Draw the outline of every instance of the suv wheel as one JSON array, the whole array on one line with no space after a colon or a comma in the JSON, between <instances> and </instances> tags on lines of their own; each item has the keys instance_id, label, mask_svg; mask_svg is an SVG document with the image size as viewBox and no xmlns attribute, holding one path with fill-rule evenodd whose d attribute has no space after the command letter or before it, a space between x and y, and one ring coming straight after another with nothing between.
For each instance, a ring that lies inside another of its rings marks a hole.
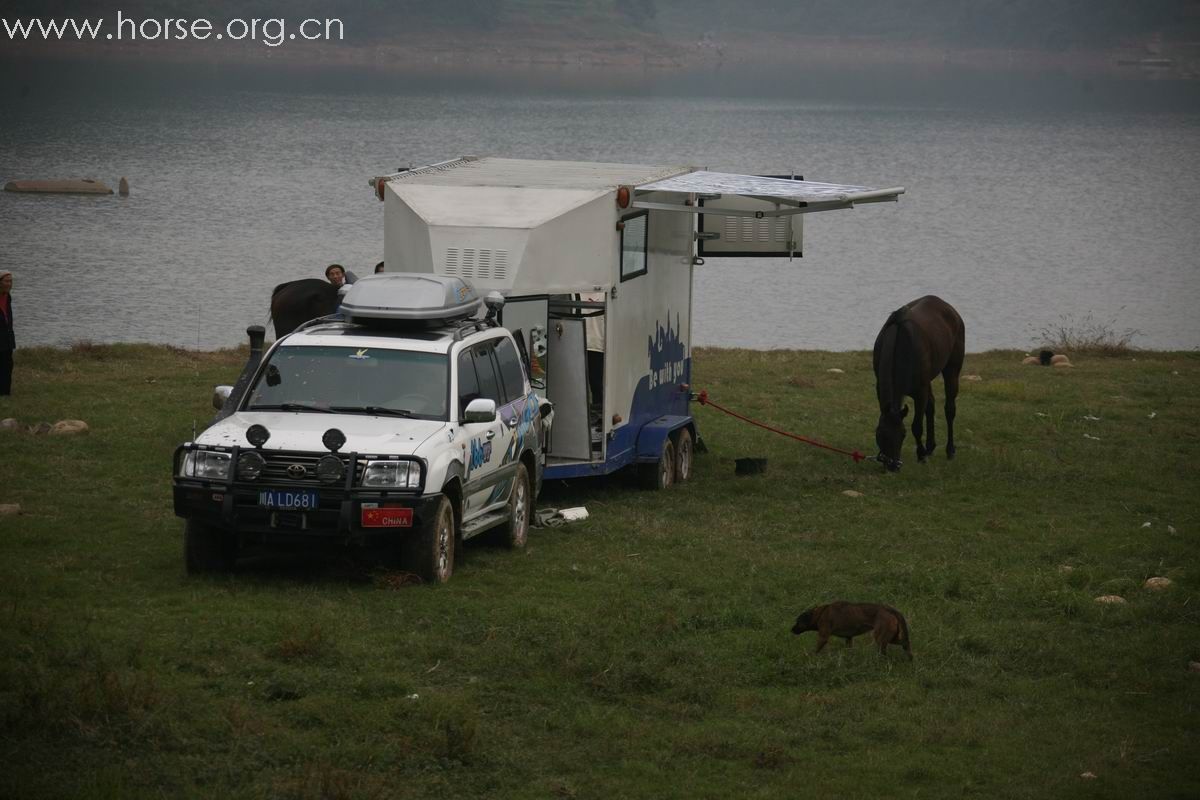
<instances>
[{"instance_id":1,"label":"suv wheel","mask_svg":"<svg viewBox=\"0 0 1200 800\"><path fill-rule=\"evenodd\" d=\"M217 527L195 520L189 519L185 522L184 535L185 566L188 574L195 574L231 571L236 560L237 552L236 542L231 535Z\"/></svg>"},{"instance_id":2,"label":"suv wheel","mask_svg":"<svg viewBox=\"0 0 1200 800\"><path fill-rule=\"evenodd\" d=\"M448 581L453 573L456 533L455 517L449 499L443 496L440 501L433 519L416 535L410 537L406 542L409 557L405 559L411 569L419 575L425 583L440 584Z\"/></svg>"},{"instance_id":3,"label":"suv wheel","mask_svg":"<svg viewBox=\"0 0 1200 800\"><path fill-rule=\"evenodd\" d=\"M505 537L504 541L511 549L520 549L526 546L532 511L532 497L528 472L524 463L518 463L509 503L509 520L502 528Z\"/></svg>"}]
</instances>

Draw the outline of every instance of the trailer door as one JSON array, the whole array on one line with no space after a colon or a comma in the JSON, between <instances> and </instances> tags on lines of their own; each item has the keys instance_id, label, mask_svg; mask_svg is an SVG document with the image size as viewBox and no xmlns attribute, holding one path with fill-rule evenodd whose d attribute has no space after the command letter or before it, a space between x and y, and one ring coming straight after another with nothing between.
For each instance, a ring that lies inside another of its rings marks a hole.
<instances>
[{"instance_id":1,"label":"trailer door","mask_svg":"<svg viewBox=\"0 0 1200 800\"><path fill-rule=\"evenodd\" d=\"M547 398L547 383L549 374L547 333L548 313L548 298L544 296L525 296L507 299L500 313L500 323L515 335L520 333L520 339L524 344L528 358L527 365L531 387L542 398Z\"/></svg>"},{"instance_id":2,"label":"trailer door","mask_svg":"<svg viewBox=\"0 0 1200 800\"><path fill-rule=\"evenodd\" d=\"M587 393L585 319L581 317L572 318L564 315L551 320L548 338L547 394L555 409L554 423L551 429L551 444L548 455L563 459L590 460L592 455Z\"/></svg>"}]
</instances>

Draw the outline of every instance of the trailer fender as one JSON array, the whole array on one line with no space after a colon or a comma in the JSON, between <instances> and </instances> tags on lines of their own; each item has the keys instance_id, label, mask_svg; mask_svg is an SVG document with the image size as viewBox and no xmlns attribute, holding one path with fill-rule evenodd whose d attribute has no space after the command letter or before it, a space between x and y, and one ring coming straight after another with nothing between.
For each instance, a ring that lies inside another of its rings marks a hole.
<instances>
[{"instance_id":1,"label":"trailer fender","mask_svg":"<svg viewBox=\"0 0 1200 800\"><path fill-rule=\"evenodd\" d=\"M636 445L636 461L642 463L650 463L657 462L661 456L665 443L674 432L686 427L692 430L694 435L695 426L693 417L684 415L667 415L655 419L642 427L638 434Z\"/></svg>"}]
</instances>

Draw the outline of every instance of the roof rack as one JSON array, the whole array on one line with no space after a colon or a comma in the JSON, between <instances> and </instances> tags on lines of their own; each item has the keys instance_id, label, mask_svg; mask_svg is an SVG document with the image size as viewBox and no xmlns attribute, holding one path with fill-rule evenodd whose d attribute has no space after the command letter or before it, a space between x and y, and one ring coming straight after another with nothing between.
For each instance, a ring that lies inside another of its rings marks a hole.
<instances>
[{"instance_id":1,"label":"roof rack","mask_svg":"<svg viewBox=\"0 0 1200 800\"><path fill-rule=\"evenodd\" d=\"M499 325L493 318L474 318L472 319L460 320L451 324L454 329L454 341L460 341L466 337L470 333L480 332Z\"/></svg>"},{"instance_id":2,"label":"roof rack","mask_svg":"<svg viewBox=\"0 0 1200 800\"><path fill-rule=\"evenodd\" d=\"M348 325L353 324L346 320L340 312L335 313L316 318L305 322L295 328L292 332L297 332L321 325L335 323L342 323Z\"/></svg>"}]
</instances>

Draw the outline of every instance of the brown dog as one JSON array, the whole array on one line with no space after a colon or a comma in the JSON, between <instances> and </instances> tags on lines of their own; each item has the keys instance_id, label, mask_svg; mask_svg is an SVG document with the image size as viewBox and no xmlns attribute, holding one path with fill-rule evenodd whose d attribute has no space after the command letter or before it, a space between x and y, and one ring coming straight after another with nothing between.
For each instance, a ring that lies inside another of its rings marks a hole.
<instances>
[{"instance_id":1,"label":"brown dog","mask_svg":"<svg viewBox=\"0 0 1200 800\"><path fill-rule=\"evenodd\" d=\"M874 640L881 654L885 654L888 644L901 645L911 661L912 655L908 626L904 617L896 608L874 603L854 603L838 601L827 605L819 605L803 612L797 619L792 629L794 635L814 630L818 632L818 644L815 652L820 652L832 635L844 639L849 647L852 643L852 637L872 631Z\"/></svg>"}]
</instances>

